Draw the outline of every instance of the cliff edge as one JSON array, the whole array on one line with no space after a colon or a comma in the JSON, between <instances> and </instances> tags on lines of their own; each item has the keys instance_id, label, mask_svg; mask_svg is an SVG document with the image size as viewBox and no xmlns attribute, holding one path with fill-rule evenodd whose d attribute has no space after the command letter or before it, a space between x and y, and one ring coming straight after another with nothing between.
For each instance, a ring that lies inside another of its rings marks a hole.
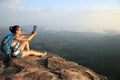
<instances>
[{"instance_id":1,"label":"cliff edge","mask_svg":"<svg viewBox=\"0 0 120 80\"><path fill-rule=\"evenodd\" d=\"M100 75L96 73L90 69L83 66L79 65L78 64L74 62L68 61L62 58L57 55L49 53L48 54L48 55L44 57L29 56L25 58L15 58L11 59L10 64L11 65L7 68L2 68L1 66L0 71L0 80L108 80L107 77Z\"/></svg>"}]
</instances>

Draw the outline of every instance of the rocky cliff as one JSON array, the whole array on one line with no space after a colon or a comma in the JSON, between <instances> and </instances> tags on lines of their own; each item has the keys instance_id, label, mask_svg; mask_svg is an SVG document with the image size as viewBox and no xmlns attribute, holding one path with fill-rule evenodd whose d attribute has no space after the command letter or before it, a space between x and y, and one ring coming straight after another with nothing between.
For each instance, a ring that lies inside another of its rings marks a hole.
<instances>
[{"instance_id":1,"label":"rocky cliff","mask_svg":"<svg viewBox=\"0 0 120 80\"><path fill-rule=\"evenodd\" d=\"M9 63L10 63L9 67L7 68L2 68L1 66L0 71L0 80L108 80L107 77L100 75L89 69L74 62L68 61L54 54L48 53L48 55L44 57L39 57L31 56L24 58L17 58L11 59Z\"/></svg>"}]
</instances>

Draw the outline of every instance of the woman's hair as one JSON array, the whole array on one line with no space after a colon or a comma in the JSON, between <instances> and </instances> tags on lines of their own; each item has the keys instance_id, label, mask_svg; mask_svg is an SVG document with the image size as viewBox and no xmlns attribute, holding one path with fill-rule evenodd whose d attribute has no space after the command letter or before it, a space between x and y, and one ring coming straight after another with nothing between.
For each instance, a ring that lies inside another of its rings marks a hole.
<instances>
[{"instance_id":1,"label":"woman's hair","mask_svg":"<svg viewBox=\"0 0 120 80\"><path fill-rule=\"evenodd\" d=\"M21 27L18 25L13 25L15 26L10 26L9 29L11 33L16 34L16 31Z\"/></svg>"}]
</instances>

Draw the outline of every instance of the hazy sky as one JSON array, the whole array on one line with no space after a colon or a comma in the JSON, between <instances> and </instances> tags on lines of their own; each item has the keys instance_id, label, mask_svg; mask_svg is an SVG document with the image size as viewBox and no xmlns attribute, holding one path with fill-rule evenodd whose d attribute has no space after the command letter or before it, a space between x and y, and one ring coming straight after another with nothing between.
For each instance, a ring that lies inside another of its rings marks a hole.
<instances>
[{"instance_id":1,"label":"hazy sky","mask_svg":"<svg viewBox=\"0 0 120 80\"><path fill-rule=\"evenodd\" d=\"M112 30L116 30L120 31L120 0L0 0L0 19L1 19L0 23L0 27L5 26L9 27L8 26L16 24L23 25L31 25L36 24L40 26L42 26L53 29L77 31L97 31Z\"/></svg>"}]
</instances>

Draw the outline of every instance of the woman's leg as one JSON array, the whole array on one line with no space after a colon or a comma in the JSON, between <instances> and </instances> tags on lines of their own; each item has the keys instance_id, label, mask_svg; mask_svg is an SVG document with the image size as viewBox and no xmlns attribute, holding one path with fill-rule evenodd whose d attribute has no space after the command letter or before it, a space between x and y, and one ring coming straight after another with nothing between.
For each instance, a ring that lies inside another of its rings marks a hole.
<instances>
[{"instance_id":1,"label":"woman's leg","mask_svg":"<svg viewBox=\"0 0 120 80\"><path fill-rule=\"evenodd\" d=\"M47 53L42 53L35 51L29 49L29 43L30 42L26 41L24 42L23 42L20 44L19 49L23 51L22 57L25 57L31 55L37 56L41 57L46 55L48 53L46 52ZM26 48L27 51L23 50Z\"/></svg>"},{"instance_id":2,"label":"woman's leg","mask_svg":"<svg viewBox=\"0 0 120 80\"><path fill-rule=\"evenodd\" d=\"M23 42L22 42L19 47L20 50L22 50L26 49L27 51L31 50L29 48L29 42L27 41Z\"/></svg>"},{"instance_id":3,"label":"woman's leg","mask_svg":"<svg viewBox=\"0 0 120 80\"><path fill-rule=\"evenodd\" d=\"M25 46L25 48L28 52L30 50L29 46L29 43L28 40Z\"/></svg>"},{"instance_id":4,"label":"woman's leg","mask_svg":"<svg viewBox=\"0 0 120 80\"><path fill-rule=\"evenodd\" d=\"M42 53L35 51L32 50L28 51L23 51L22 58L23 58L30 55L41 57L45 56L47 53Z\"/></svg>"}]
</instances>

